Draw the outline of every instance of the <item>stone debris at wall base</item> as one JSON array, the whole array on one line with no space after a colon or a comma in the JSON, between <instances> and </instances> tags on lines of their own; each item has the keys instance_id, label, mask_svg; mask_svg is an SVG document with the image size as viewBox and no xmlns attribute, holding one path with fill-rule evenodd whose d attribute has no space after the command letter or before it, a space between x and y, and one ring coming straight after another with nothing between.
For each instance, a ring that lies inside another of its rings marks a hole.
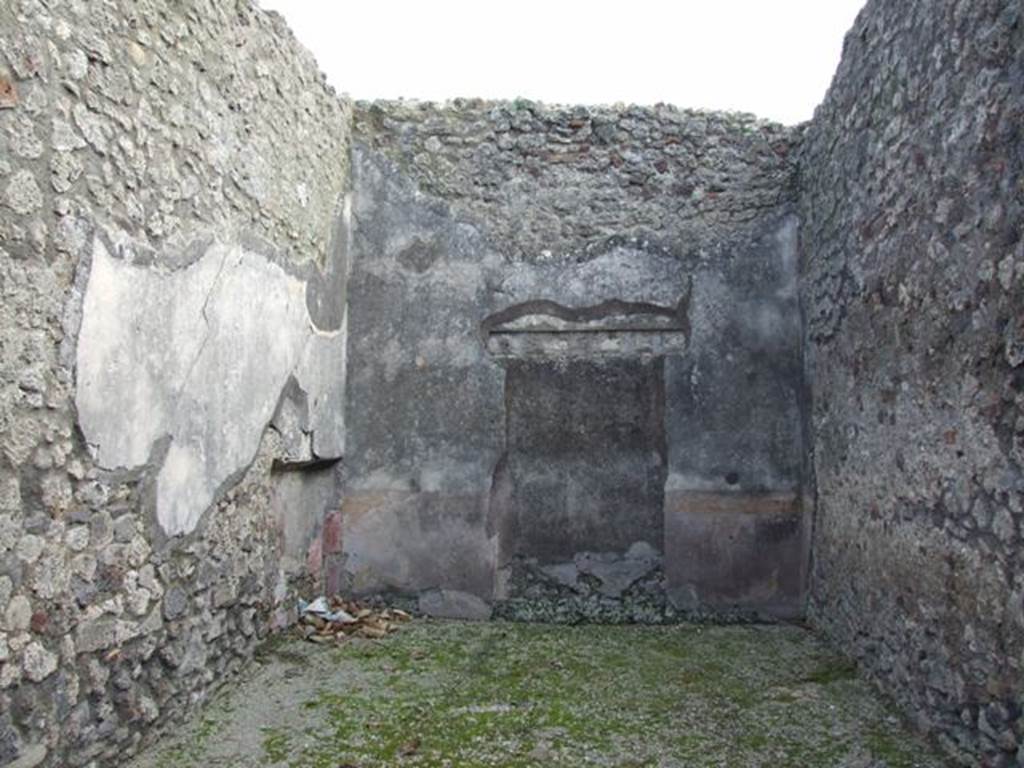
<instances>
[{"instance_id":1,"label":"stone debris at wall base","mask_svg":"<svg viewBox=\"0 0 1024 768\"><path fill-rule=\"evenodd\" d=\"M304 638L316 643L342 642L351 637L370 639L380 639L399 630L399 625L411 620L411 614L396 608L386 608L372 607L368 604L335 596L330 598L320 596L309 603L299 600L300 632Z\"/></svg>"}]
</instances>

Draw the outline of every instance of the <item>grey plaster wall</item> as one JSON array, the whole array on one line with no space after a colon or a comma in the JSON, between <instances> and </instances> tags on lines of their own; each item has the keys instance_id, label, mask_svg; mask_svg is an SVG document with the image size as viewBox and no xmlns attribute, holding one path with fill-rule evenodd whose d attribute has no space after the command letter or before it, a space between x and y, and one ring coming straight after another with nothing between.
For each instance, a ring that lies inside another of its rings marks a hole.
<instances>
[{"instance_id":1,"label":"grey plaster wall","mask_svg":"<svg viewBox=\"0 0 1024 768\"><path fill-rule=\"evenodd\" d=\"M743 116L656 109L557 108L527 103L460 102L448 104L384 103L357 105L355 114L347 413L347 494L343 506L344 584L358 592L429 593L432 610L481 614L485 603L513 617L663 620L689 611L800 613L806 548L803 514L800 327L798 304L793 132ZM762 543L755 517L784 514L794 547L769 549L763 572L713 566L684 535L692 519L718 504L736 513L719 517L714 536L739 536L755 554ZM667 569L668 560L691 567Z\"/></svg>"},{"instance_id":2,"label":"grey plaster wall","mask_svg":"<svg viewBox=\"0 0 1024 768\"><path fill-rule=\"evenodd\" d=\"M936 732L964 765L1024 765L1024 571L1022 567L1024 504L1024 243L1022 239L1024 83L1024 27L1020 3L1000 0L870 0L846 39L843 60L827 98L807 130L802 154L803 286L809 377L813 384L813 463L818 485L811 609L814 624L851 654L926 727Z\"/></svg>"},{"instance_id":3,"label":"grey plaster wall","mask_svg":"<svg viewBox=\"0 0 1024 768\"><path fill-rule=\"evenodd\" d=\"M243 2L48 2L9 0L0 11L0 765L115 765L245 664L261 635L290 619L296 587L306 588L324 561L324 511L337 506L340 478L334 461L343 451L345 216L349 107L326 87L313 61L278 20Z\"/></svg>"}]
</instances>

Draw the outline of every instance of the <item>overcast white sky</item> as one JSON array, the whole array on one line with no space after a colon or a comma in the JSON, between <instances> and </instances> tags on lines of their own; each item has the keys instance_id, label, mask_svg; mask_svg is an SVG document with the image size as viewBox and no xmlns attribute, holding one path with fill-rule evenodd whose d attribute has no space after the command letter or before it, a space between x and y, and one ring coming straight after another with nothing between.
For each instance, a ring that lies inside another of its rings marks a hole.
<instances>
[{"instance_id":1,"label":"overcast white sky","mask_svg":"<svg viewBox=\"0 0 1024 768\"><path fill-rule=\"evenodd\" d=\"M842 40L865 0L617 0L521 0L498 2L491 0L259 0L262 7L281 11L298 37L313 52L335 89L361 99L399 97L438 100L456 97L527 98L554 103L672 103L682 107L742 110L789 124L809 119L823 97L838 62Z\"/></svg>"}]
</instances>

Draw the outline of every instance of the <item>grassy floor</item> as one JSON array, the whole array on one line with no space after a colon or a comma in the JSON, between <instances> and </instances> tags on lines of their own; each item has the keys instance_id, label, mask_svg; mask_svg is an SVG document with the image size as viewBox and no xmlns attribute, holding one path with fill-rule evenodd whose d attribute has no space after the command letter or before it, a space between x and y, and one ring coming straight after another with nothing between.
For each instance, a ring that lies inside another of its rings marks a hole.
<instances>
[{"instance_id":1,"label":"grassy floor","mask_svg":"<svg viewBox=\"0 0 1024 768\"><path fill-rule=\"evenodd\" d=\"M944 765L857 676L854 667L800 628L780 626L559 626L416 621L385 641L355 641L336 649L287 638L277 639L265 648L257 670L214 701L192 724L138 759L134 768L188 768L192 766L287 766L291 768L369 768L373 766L526 766L793 767L906 768Z\"/></svg>"}]
</instances>

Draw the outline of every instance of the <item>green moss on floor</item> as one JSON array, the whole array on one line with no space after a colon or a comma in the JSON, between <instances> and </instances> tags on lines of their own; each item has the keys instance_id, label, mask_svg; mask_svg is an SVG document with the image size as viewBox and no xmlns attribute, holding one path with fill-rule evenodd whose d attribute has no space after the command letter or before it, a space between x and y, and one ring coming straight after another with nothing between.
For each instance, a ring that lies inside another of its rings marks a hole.
<instances>
[{"instance_id":1,"label":"green moss on floor","mask_svg":"<svg viewBox=\"0 0 1024 768\"><path fill-rule=\"evenodd\" d=\"M815 683L822 685L848 680L855 679L857 672L856 665L853 661L841 656L836 655L821 657L816 668L806 677L806 682Z\"/></svg>"},{"instance_id":2,"label":"green moss on floor","mask_svg":"<svg viewBox=\"0 0 1024 768\"><path fill-rule=\"evenodd\" d=\"M944 765L856 675L855 666L831 653L806 631L793 626L560 626L416 621L385 641L355 641L337 648L283 640L261 656L260 669L231 692L231 706L196 750L183 757L171 741L141 757L136 768L269 765L293 768L396 766L652 766L723 766L920 768ZM194 733L210 730L205 721L197 721Z\"/></svg>"},{"instance_id":3,"label":"green moss on floor","mask_svg":"<svg viewBox=\"0 0 1024 768\"><path fill-rule=\"evenodd\" d=\"M264 737L262 742L263 762L267 764L276 764L285 760L290 755L290 738L287 732L277 728L264 728Z\"/></svg>"}]
</instances>

